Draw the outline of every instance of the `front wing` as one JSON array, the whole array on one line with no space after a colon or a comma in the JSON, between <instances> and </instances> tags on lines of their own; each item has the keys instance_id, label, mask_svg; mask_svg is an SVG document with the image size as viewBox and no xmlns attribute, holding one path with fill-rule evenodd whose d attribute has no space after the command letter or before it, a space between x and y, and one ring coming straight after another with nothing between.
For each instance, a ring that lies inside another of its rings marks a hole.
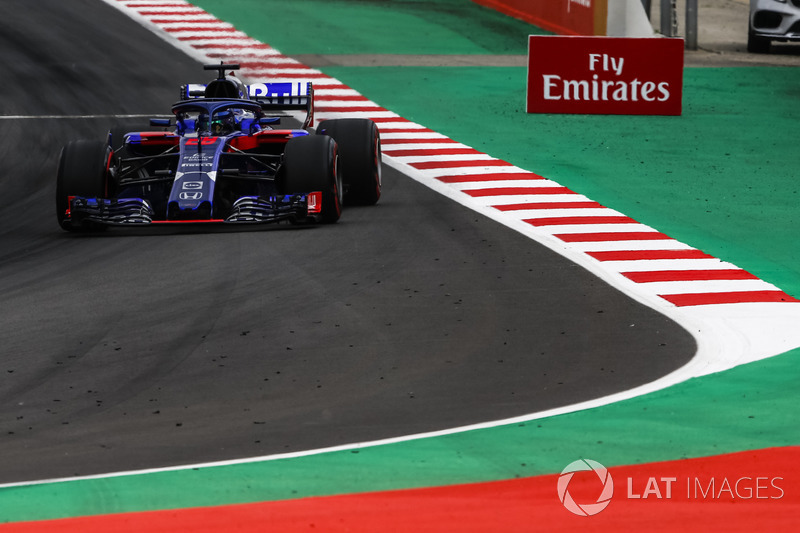
<instances>
[{"instance_id":1,"label":"front wing","mask_svg":"<svg viewBox=\"0 0 800 533\"><path fill-rule=\"evenodd\" d=\"M312 192L307 194L281 195L267 197L251 196L242 197L235 201L229 215L224 218L203 217L191 218L169 219L158 217L148 200L140 198L117 198L107 199L101 198L69 197L69 209L65 214L65 220L71 224L79 226L85 223L118 226L128 226L158 224L202 224L215 223L248 224L269 223L287 220L292 222L318 218L321 213L322 197L321 192Z\"/></svg>"}]
</instances>

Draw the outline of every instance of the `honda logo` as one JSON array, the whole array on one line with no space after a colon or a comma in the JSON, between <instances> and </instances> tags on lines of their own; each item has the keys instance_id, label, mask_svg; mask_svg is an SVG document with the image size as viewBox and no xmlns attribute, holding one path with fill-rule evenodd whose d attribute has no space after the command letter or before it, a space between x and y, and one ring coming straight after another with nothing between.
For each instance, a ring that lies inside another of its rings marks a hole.
<instances>
[{"instance_id":1,"label":"honda logo","mask_svg":"<svg viewBox=\"0 0 800 533\"><path fill-rule=\"evenodd\" d=\"M198 200L202 199L204 193L200 192L181 192L179 196L180 200Z\"/></svg>"}]
</instances>

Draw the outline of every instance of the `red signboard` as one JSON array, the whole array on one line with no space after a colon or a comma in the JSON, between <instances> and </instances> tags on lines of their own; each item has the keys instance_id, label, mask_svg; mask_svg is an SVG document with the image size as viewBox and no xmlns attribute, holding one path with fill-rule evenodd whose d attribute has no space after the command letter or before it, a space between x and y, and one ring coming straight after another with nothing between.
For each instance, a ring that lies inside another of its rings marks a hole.
<instances>
[{"instance_id":1,"label":"red signboard","mask_svg":"<svg viewBox=\"0 0 800 533\"><path fill-rule=\"evenodd\" d=\"M634 38L530 35L529 39L527 112L536 113L663 115L680 115L682 108L683 63L684 44L682 39L660 38Z\"/></svg>"}]
</instances>

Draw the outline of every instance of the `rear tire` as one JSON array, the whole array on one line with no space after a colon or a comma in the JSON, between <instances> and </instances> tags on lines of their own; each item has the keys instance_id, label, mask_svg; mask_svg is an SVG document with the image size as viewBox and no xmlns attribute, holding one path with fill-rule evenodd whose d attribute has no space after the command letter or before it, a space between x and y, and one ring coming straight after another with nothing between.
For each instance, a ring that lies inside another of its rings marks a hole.
<instances>
[{"instance_id":1,"label":"rear tire","mask_svg":"<svg viewBox=\"0 0 800 533\"><path fill-rule=\"evenodd\" d=\"M317 129L317 134L331 136L339 146L341 157L342 176L345 190L344 200L346 205L375 205L381 197L381 151L379 130L376 124L368 119L332 119L321 122Z\"/></svg>"},{"instance_id":2,"label":"rear tire","mask_svg":"<svg viewBox=\"0 0 800 533\"><path fill-rule=\"evenodd\" d=\"M284 153L282 190L284 194L305 193L320 191L322 195L322 207L320 218L323 223L334 223L341 217L342 203L342 177L339 167L339 160L337 144L332 138L325 136L301 136L288 141Z\"/></svg>"},{"instance_id":3,"label":"rear tire","mask_svg":"<svg viewBox=\"0 0 800 533\"><path fill-rule=\"evenodd\" d=\"M57 175L56 194L56 206L58 222L62 229L69 231L75 231L79 229L106 229L103 225L78 226L66 219L66 213L69 206L69 196L77 196L91 198L103 198L107 196L108 170L112 155L111 149L106 142L86 140L79 140L68 143L62 150L60 157Z\"/></svg>"}]
</instances>

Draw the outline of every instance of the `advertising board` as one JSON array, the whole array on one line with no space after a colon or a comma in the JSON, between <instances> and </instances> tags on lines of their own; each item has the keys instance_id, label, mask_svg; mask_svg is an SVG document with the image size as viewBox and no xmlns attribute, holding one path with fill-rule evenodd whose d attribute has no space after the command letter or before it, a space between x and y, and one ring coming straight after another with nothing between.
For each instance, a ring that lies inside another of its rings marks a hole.
<instances>
[{"instance_id":1,"label":"advertising board","mask_svg":"<svg viewBox=\"0 0 800 533\"><path fill-rule=\"evenodd\" d=\"M528 58L527 113L619 114L642 115L680 115L682 110L683 63L684 44L682 39L568 36L544 36L530 35L529 39Z\"/></svg>"}]
</instances>

